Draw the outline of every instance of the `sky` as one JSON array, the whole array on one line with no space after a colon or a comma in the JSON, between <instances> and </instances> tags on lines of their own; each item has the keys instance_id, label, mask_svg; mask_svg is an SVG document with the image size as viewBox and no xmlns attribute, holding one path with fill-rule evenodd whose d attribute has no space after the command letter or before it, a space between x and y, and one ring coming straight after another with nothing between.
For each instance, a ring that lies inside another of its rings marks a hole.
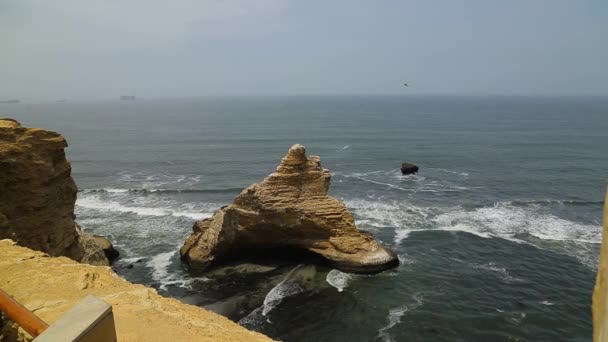
<instances>
[{"instance_id":1,"label":"sky","mask_svg":"<svg viewBox=\"0 0 608 342\"><path fill-rule=\"evenodd\" d=\"M451 94L596 95L608 96L608 0L471 0L398 1L236 0L230 1L208 0L159 1L155 0L0 0L0 99L104 99L127 95L149 98L248 95Z\"/></svg>"}]
</instances>

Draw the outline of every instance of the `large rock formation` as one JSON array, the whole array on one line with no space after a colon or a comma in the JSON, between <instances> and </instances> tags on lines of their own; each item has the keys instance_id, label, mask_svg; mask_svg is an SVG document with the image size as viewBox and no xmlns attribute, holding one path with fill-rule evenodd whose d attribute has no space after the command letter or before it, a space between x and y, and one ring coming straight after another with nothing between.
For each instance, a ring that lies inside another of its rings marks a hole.
<instances>
[{"instance_id":1,"label":"large rock formation","mask_svg":"<svg viewBox=\"0 0 608 342\"><path fill-rule=\"evenodd\" d=\"M92 237L84 233L74 221L74 208L77 192L76 184L71 176L71 167L65 156L64 149L68 144L60 134L42 129L22 127L17 121L10 119L0 119L0 239L9 238L24 246L47 253L52 256L66 256L77 261L81 261L96 265L108 265L108 260L101 248Z\"/></svg>"},{"instance_id":2,"label":"large rock formation","mask_svg":"<svg viewBox=\"0 0 608 342\"><path fill-rule=\"evenodd\" d=\"M234 341L271 342L269 338L261 334L246 329L224 317L195 306L182 303L178 300L162 297L155 290L139 285L132 284L119 277L108 267L96 267L77 263L64 257L52 258L40 252L17 246L10 240L0 240L0 287L47 323L51 324L89 294L112 304L118 341L124 342L135 341L209 341L217 342ZM31 337L12 322L7 320L3 322L0 314L0 341L30 341Z\"/></svg>"},{"instance_id":3,"label":"large rock formation","mask_svg":"<svg viewBox=\"0 0 608 342\"><path fill-rule=\"evenodd\" d=\"M322 168L319 157L314 156L306 157L304 146L294 145L282 160L276 171L258 184L254 184L241 192L231 204L216 211L213 217L194 223L193 233L186 241L180 251L182 258L195 268L203 269L229 258L241 256L247 251L264 251L279 249L283 252L288 251L303 251L315 253L329 262L333 267L349 272L373 273L398 265L398 260L395 254L381 246L370 234L361 232L356 228L353 217L343 203L327 194L331 176L328 170Z\"/></svg>"},{"instance_id":4,"label":"large rock formation","mask_svg":"<svg viewBox=\"0 0 608 342\"><path fill-rule=\"evenodd\" d=\"M593 322L593 342L601 342L608 341L608 188L606 192L604 204L603 227L603 235L600 253L600 256L595 286L593 294L592 306Z\"/></svg>"}]
</instances>

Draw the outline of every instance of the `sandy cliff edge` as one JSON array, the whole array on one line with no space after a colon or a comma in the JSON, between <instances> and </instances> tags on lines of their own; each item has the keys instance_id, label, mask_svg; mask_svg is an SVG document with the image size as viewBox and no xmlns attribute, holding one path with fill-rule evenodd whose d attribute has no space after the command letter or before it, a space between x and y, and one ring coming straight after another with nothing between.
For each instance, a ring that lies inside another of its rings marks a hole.
<instances>
[{"instance_id":1,"label":"sandy cliff edge","mask_svg":"<svg viewBox=\"0 0 608 342\"><path fill-rule=\"evenodd\" d=\"M603 229L603 236L596 282L593 294L592 310L593 318L593 342L601 342L608 341L608 317L607 313L608 309L608 190L607 188L604 206Z\"/></svg>"},{"instance_id":2,"label":"sandy cliff edge","mask_svg":"<svg viewBox=\"0 0 608 342\"><path fill-rule=\"evenodd\" d=\"M162 297L153 289L131 283L117 276L109 267L80 264L66 257L50 257L44 253L18 246L12 240L0 240L0 287L46 322L51 324L87 295L92 294L112 305L115 319L118 341L273 341L260 333L248 330L224 317L195 306L182 303L174 299ZM19 340L30 340L29 336L21 331Z\"/></svg>"}]
</instances>

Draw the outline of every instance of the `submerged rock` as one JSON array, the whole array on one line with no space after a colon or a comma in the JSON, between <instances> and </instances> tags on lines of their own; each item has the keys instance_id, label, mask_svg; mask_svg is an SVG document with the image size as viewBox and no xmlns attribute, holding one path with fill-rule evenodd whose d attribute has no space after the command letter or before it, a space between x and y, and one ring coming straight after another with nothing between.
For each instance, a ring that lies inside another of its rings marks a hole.
<instances>
[{"instance_id":1,"label":"submerged rock","mask_svg":"<svg viewBox=\"0 0 608 342\"><path fill-rule=\"evenodd\" d=\"M65 156L64 148L68 145L60 134L42 129L22 127L18 122L12 119L0 119L0 239L9 238L24 246L47 253L52 256L65 256L75 260L97 265L108 265L109 263L101 248L93 241L91 236L83 232L74 220L74 208L77 191L76 185L71 176L71 167Z\"/></svg>"},{"instance_id":2,"label":"submerged rock","mask_svg":"<svg viewBox=\"0 0 608 342\"><path fill-rule=\"evenodd\" d=\"M281 258L288 254L304 252L322 257L335 268L348 272L372 273L381 271L398 265L399 261L395 254L378 243L371 234L362 232L357 229L352 215L343 203L327 194L331 176L328 170L321 168L320 157L314 156L307 157L303 145L293 145L275 171L260 183L254 184L241 192L231 204L220 209L210 218L196 222L193 227L193 233L188 237L180 251L183 260L187 261L193 268L204 269L227 260L264 252L272 257Z\"/></svg>"},{"instance_id":3,"label":"submerged rock","mask_svg":"<svg viewBox=\"0 0 608 342\"><path fill-rule=\"evenodd\" d=\"M407 163L407 162L402 164L401 169L402 174L406 175L410 174L414 174L418 173L419 167L416 165L411 163Z\"/></svg>"},{"instance_id":4,"label":"submerged rock","mask_svg":"<svg viewBox=\"0 0 608 342\"><path fill-rule=\"evenodd\" d=\"M112 244L107 238L100 236L96 235L92 237L95 242L99 245L103 251L106 257L110 262L114 260L120 256L120 253L116 250Z\"/></svg>"}]
</instances>

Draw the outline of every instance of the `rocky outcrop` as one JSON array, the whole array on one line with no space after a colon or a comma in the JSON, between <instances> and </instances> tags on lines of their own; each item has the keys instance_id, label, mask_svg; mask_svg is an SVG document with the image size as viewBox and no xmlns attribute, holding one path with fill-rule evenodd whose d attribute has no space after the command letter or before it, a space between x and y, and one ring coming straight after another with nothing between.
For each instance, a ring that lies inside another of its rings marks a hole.
<instances>
[{"instance_id":1,"label":"rocky outcrop","mask_svg":"<svg viewBox=\"0 0 608 342\"><path fill-rule=\"evenodd\" d=\"M0 240L0 287L44 321L51 324L87 295L93 295L112 305L118 341L126 342L135 341L246 341L259 342L272 340L263 335L246 329L224 317L201 308L158 295L155 290L130 283L116 275L110 268L80 264L64 257L56 258L16 245L10 240ZM0 341L30 341L32 338L10 321L0 322Z\"/></svg>"},{"instance_id":2,"label":"rocky outcrop","mask_svg":"<svg viewBox=\"0 0 608 342\"><path fill-rule=\"evenodd\" d=\"M403 175L415 174L418 173L419 169L420 168L416 165L411 163L406 162L404 163L403 163L401 167L401 171Z\"/></svg>"},{"instance_id":3,"label":"rocky outcrop","mask_svg":"<svg viewBox=\"0 0 608 342\"><path fill-rule=\"evenodd\" d=\"M64 149L68 144L60 134L42 129L22 127L17 121L10 119L0 119L0 238L9 238L24 246L47 253L52 256L66 256L74 260L99 265L108 265L109 263L102 250L92 238L83 232L74 221L74 208L77 191L76 185L71 176L71 167L65 156Z\"/></svg>"},{"instance_id":4,"label":"rocky outcrop","mask_svg":"<svg viewBox=\"0 0 608 342\"><path fill-rule=\"evenodd\" d=\"M240 193L231 204L216 211L212 217L195 223L192 235L188 237L180 251L181 256L194 268L203 269L228 259L242 256L247 252L254 252L280 250L281 253L296 251L310 252L320 256L335 268L349 272L373 273L398 265L398 259L394 253L380 245L370 234L359 231L356 227L352 215L343 203L327 194L331 176L328 170L322 168L319 157L314 156L306 157L304 146L294 145L282 160L276 171L259 183L252 185Z\"/></svg>"}]
</instances>

